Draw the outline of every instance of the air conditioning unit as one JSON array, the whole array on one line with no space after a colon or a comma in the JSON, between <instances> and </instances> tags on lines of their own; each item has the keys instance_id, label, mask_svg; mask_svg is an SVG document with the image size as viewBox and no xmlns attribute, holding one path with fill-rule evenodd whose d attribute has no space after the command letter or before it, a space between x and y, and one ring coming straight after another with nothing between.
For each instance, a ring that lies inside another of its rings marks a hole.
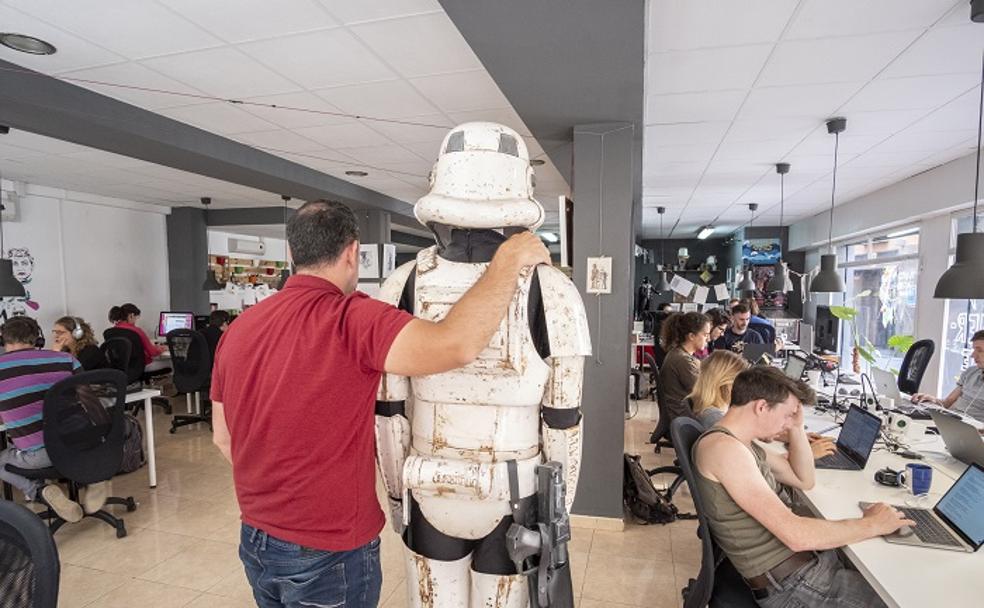
<instances>
[{"instance_id":1,"label":"air conditioning unit","mask_svg":"<svg viewBox=\"0 0 984 608\"><path fill-rule=\"evenodd\" d=\"M265 253L265 244L261 241L233 238L229 238L228 243L228 249L230 254L240 254L261 255Z\"/></svg>"}]
</instances>

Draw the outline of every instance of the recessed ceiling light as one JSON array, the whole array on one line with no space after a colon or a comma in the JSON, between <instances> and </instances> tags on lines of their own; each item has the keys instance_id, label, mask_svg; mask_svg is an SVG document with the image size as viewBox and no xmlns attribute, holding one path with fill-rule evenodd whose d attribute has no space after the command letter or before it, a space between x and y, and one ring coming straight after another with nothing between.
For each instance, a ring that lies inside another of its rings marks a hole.
<instances>
[{"instance_id":1,"label":"recessed ceiling light","mask_svg":"<svg viewBox=\"0 0 984 608\"><path fill-rule=\"evenodd\" d=\"M345 171L345 175L355 177L364 177L368 176L368 172L359 170L349 170Z\"/></svg>"},{"instance_id":2,"label":"recessed ceiling light","mask_svg":"<svg viewBox=\"0 0 984 608\"><path fill-rule=\"evenodd\" d=\"M52 55L58 51L55 46L45 41L35 37L16 33L0 33L0 44L12 49L22 52L34 55Z\"/></svg>"},{"instance_id":3,"label":"recessed ceiling light","mask_svg":"<svg viewBox=\"0 0 984 608\"><path fill-rule=\"evenodd\" d=\"M545 161L542 159L531 159L530 162L531 166L541 166L545 164Z\"/></svg>"}]
</instances>

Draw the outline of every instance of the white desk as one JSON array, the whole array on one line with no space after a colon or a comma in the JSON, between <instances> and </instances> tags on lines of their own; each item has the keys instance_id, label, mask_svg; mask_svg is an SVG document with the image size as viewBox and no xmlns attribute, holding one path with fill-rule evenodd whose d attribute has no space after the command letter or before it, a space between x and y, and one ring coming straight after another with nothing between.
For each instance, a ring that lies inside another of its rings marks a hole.
<instances>
[{"instance_id":1,"label":"white desk","mask_svg":"<svg viewBox=\"0 0 984 608\"><path fill-rule=\"evenodd\" d=\"M984 551L966 553L891 544L879 537L842 548L845 554L890 607L903 608L921 608L931 606L947 606L955 608L968 608L984 606ZM828 520L856 518L862 515L857 501L882 502L905 505L905 490L878 485L872 478L876 470L888 466L897 470L912 462L929 463L934 469L930 500L927 507L932 507L967 466L948 455L941 439L937 436L928 436L911 444L913 450L927 453L923 461L907 460L886 451L877 443L864 471L817 470L815 488L802 494L807 505L818 515ZM829 427L832 419L827 416L809 415L806 429L814 431Z\"/></svg>"},{"instance_id":2,"label":"white desk","mask_svg":"<svg viewBox=\"0 0 984 608\"><path fill-rule=\"evenodd\" d=\"M146 449L149 480L149 487L153 489L157 487L156 461L154 431L154 426L152 412L152 398L162 396L161 391L156 389L144 389L139 391L126 394L126 403L134 403L142 400L144 403L144 434Z\"/></svg>"}]
</instances>

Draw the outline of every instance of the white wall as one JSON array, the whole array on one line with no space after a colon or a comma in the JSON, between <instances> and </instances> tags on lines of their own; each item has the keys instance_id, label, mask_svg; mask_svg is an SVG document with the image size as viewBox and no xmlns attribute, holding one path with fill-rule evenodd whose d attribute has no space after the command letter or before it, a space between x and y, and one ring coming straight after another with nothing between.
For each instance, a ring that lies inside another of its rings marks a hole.
<instances>
[{"instance_id":1,"label":"white wall","mask_svg":"<svg viewBox=\"0 0 984 608\"><path fill-rule=\"evenodd\" d=\"M32 184L18 184L17 220L3 223L5 249L26 247L35 261L30 281L25 286L38 309L27 308L28 315L38 319L47 334L54 320L67 314L81 317L91 323L100 341L102 330L109 326L107 315L110 306L134 302L143 312L140 324L151 336L155 330L159 311L169 309L168 256L165 225L168 208L74 192ZM7 298L3 304L9 310L24 305ZM5 180L2 187L8 191L14 186Z\"/></svg>"}]
</instances>

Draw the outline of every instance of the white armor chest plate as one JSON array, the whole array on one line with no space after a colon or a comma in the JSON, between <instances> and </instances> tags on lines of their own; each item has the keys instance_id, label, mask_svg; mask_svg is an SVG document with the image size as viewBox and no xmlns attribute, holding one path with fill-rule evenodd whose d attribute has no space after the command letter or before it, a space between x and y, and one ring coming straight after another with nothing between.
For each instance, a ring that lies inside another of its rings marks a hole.
<instances>
[{"instance_id":1,"label":"white armor chest plate","mask_svg":"<svg viewBox=\"0 0 984 608\"><path fill-rule=\"evenodd\" d=\"M540 405L549 375L549 368L536 351L530 335L527 314L530 279L526 276L521 283L497 332L474 362L457 370L412 379L412 445L416 453L458 460L493 462L534 457L539 451ZM415 315L426 320L439 321L487 269L488 264L448 262L432 254L430 249L418 257L418 274L415 279Z\"/></svg>"}]
</instances>

